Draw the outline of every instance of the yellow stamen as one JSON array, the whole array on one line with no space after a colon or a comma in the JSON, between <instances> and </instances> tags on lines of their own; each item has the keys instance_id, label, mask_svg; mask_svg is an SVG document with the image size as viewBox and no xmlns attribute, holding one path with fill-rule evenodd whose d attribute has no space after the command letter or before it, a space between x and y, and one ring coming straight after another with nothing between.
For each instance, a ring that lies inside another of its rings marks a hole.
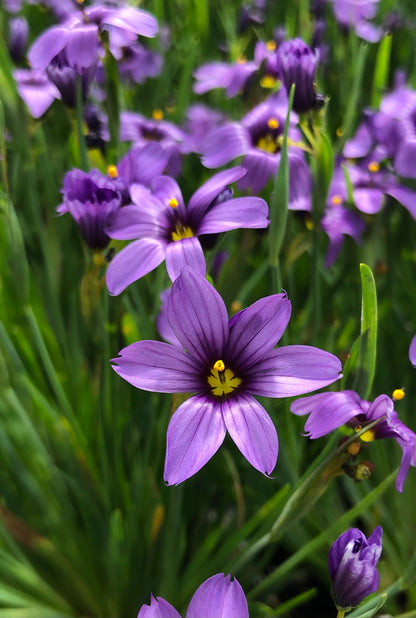
<instances>
[{"instance_id":1,"label":"yellow stamen","mask_svg":"<svg viewBox=\"0 0 416 618\"><path fill-rule=\"evenodd\" d=\"M176 224L175 230L171 232L171 236L173 241L178 241L186 238L190 238L194 236L194 234L191 228L189 227L184 227L180 223Z\"/></svg>"},{"instance_id":2,"label":"yellow stamen","mask_svg":"<svg viewBox=\"0 0 416 618\"><path fill-rule=\"evenodd\" d=\"M265 89L273 89L278 84L278 80L273 77L269 75L264 75L260 80L260 86Z\"/></svg>"},{"instance_id":3,"label":"yellow stamen","mask_svg":"<svg viewBox=\"0 0 416 618\"><path fill-rule=\"evenodd\" d=\"M152 113L152 117L153 119L158 121L163 119L164 118L164 114L162 110L160 109L154 109Z\"/></svg>"},{"instance_id":4,"label":"yellow stamen","mask_svg":"<svg viewBox=\"0 0 416 618\"><path fill-rule=\"evenodd\" d=\"M331 198L332 205L340 205L342 202L343 201L341 196L337 194Z\"/></svg>"},{"instance_id":5,"label":"yellow stamen","mask_svg":"<svg viewBox=\"0 0 416 618\"><path fill-rule=\"evenodd\" d=\"M242 302L237 299L231 302L231 311L232 313L236 313L242 309Z\"/></svg>"},{"instance_id":6,"label":"yellow stamen","mask_svg":"<svg viewBox=\"0 0 416 618\"><path fill-rule=\"evenodd\" d=\"M108 165L107 170L107 175L112 178L117 178L118 176L118 171L116 166L114 165Z\"/></svg>"},{"instance_id":7,"label":"yellow stamen","mask_svg":"<svg viewBox=\"0 0 416 618\"><path fill-rule=\"evenodd\" d=\"M257 144L256 144L258 148L268 153L274 154L278 149L278 144L273 136L269 134L263 136L258 139Z\"/></svg>"},{"instance_id":8,"label":"yellow stamen","mask_svg":"<svg viewBox=\"0 0 416 618\"><path fill-rule=\"evenodd\" d=\"M220 372L224 371L225 367L225 365L223 361L222 360L218 360L214 363L213 368L213 369Z\"/></svg>"},{"instance_id":9,"label":"yellow stamen","mask_svg":"<svg viewBox=\"0 0 416 618\"><path fill-rule=\"evenodd\" d=\"M169 206L172 208L176 208L178 206L178 202L173 196L168 202Z\"/></svg>"},{"instance_id":10,"label":"yellow stamen","mask_svg":"<svg viewBox=\"0 0 416 618\"><path fill-rule=\"evenodd\" d=\"M242 54L240 54L237 58L236 60L237 64L245 64L247 62L247 58Z\"/></svg>"},{"instance_id":11,"label":"yellow stamen","mask_svg":"<svg viewBox=\"0 0 416 618\"><path fill-rule=\"evenodd\" d=\"M375 173L379 171L380 167L379 163L374 161L373 161L368 164L368 170L373 173Z\"/></svg>"},{"instance_id":12,"label":"yellow stamen","mask_svg":"<svg viewBox=\"0 0 416 618\"><path fill-rule=\"evenodd\" d=\"M230 394L234 390L241 384L242 380L236 376L232 370L228 368L226 368L222 360L217 360L213 366L207 380L213 394L217 397Z\"/></svg>"},{"instance_id":13,"label":"yellow stamen","mask_svg":"<svg viewBox=\"0 0 416 618\"><path fill-rule=\"evenodd\" d=\"M277 46L275 41L273 40L268 40L266 44L266 48L270 51L274 51L275 50Z\"/></svg>"},{"instance_id":14,"label":"yellow stamen","mask_svg":"<svg viewBox=\"0 0 416 618\"><path fill-rule=\"evenodd\" d=\"M375 437L374 432L373 430L369 430L365 432L360 436L360 439L365 442L369 442L374 441Z\"/></svg>"},{"instance_id":15,"label":"yellow stamen","mask_svg":"<svg viewBox=\"0 0 416 618\"><path fill-rule=\"evenodd\" d=\"M276 129L279 127L279 123L278 119L274 118L270 118L267 122L268 127L271 129Z\"/></svg>"},{"instance_id":16,"label":"yellow stamen","mask_svg":"<svg viewBox=\"0 0 416 618\"><path fill-rule=\"evenodd\" d=\"M392 396L393 400L397 400L396 401L403 399L405 395L405 392L403 388L398 388L393 391Z\"/></svg>"}]
</instances>

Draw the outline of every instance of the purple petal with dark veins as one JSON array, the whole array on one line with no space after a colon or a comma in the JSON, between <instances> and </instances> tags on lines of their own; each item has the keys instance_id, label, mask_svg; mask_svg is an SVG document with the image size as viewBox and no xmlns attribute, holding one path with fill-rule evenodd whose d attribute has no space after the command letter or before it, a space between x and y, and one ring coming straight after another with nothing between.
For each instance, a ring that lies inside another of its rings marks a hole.
<instances>
[{"instance_id":1,"label":"purple petal with dark veins","mask_svg":"<svg viewBox=\"0 0 416 618\"><path fill-rule=\"evenodd\" d=\"M163 205L155 198L149 194L146 195L140 206L136 204L136 198L134 191L132 197L135 196L135 204L121 208L113 218L110 225L106 228L106 232L111 238L123 240L135 239L144 237L159 238L163 238L168 232L168 221L163 221Z\"/></svg>"},{"instance_id":2,"label":"purple petal with dark veins","mask_svg":"<svg viewBox=\"0 0 416 618\"><path fill-rule=\"evenodd\" d=\"M321 393L299 399L291 403L290 410L293 414L300 416L306 414L310 415L305 425L305 433L309 438L314 439L323 436L340 427L356 416L363 413L360 403L360 398L355 392L346 390L347 391Z\"/></svg>"},{"instance_id":3,"label":"purple petal with dark veins","mask_svg":"<svg viewBox=\"0 0 416 618\"><path fill-rule=\"evenodd\" d=\"M224 189L228 185L240 179L247 171L243 168L238 166L220 172L214 175L199 188L191 197L188 204L188 212L192 219L196 221L201 220L213 202ZM227 202L221 202L224 204Z\"/></svg>"},{"instance_id":4,"label":"purple petal with dark veins","mask_svg":"<svg viewBox=\"0 0 416 618\"><path fill-rule=\"evenodd\" d=\"M28 58L30 66L35 69L44 70L54 57L66 46L68 39L68 29L64 27L51 27L42 33L33 43L28 53Z\"/></svg>"},{"instance_id":5,"label":"purple petal with dark veins","mask_svg":"<svg viewBox=\"0 0 416 618\"><path fill-rule=\"evenodd\" d=\"M221 407L225 424L227 429L238 448L251 465L265 475L269 476L276 464L278 452L278 439L276 430L267 412L254 398L246 394L242 393L221 402Z\"/></svg>"},{"instance_id":6,"label":"purple petal with dark veins","mask_svg":"<svg viewBox=\"0 0 416 618\"><path fill-rule=\"evenodd\" d=\"M269 225L268 214L268 207L266 203L263 199L255 197L242 197L240 198L235 198L226 202L215 205L205 214L197 231L200 234L208 234L215 233L242 228L265 228Z\"/></svg>"},{"instance_id":7,"label":"purple petal with dark veins","mask_svg":"<svg viewBox=\"0 0 416 618\"><path fill-rule=\"evenodd\" d=\"M179 348L163 342L145 340L134 343L122 349L119 353L119 357L111 359L113 369L124 379L134 386L143 390L166 393L181 393L194 392L201 389L200 368L195 360Z\"/></svg>"},{"instance_id":8,"label":"purple petal with dark veins","mask_svg":"<svg viewBox=\"0 0 416 618\"><path fill-rule=\"evenodd\" d=\"M175 412L170 421L167 433L167 441L164 474L164 479L168 485L176 485L190 477L202 468L216 452L223 442L226 432L225 425L219 405L203 396L196 395L184 402Z\"/></svg>"},{"instance_id":9,"label":"purple petal with dark veins","mask_svg":"<svg viewBox=\"0 0 416 618\"><path fill-rule=\"evenodd\" d=\"M274 397L289 397L304 394L325 387L342 377L340 360L330 353L311 346L292 345L273 350L269 353L253 367L252 372L247 373L245 385L248 391L255 395Z\"/></svg>"},{"instance_id":10,"label":"purple petal with dark veins","mask_svg":"<svg viewBox=\"0 0 416 618\"><path fill-rule=\"evenodd\" d=\"M106 275L106 282L110 295L118 295L129 285L154 269L165 259L165 248L160 241L149 238L143 238L131 243L124 248L113 258L108 267Z\"/></svg>"},{"instance_id":11,"label":"purple petal with dark veins","mask_svg":"<svg viewBox=\"0 0 416 618\"><path fill-rule=\"evenodd\" d=\"M227 347L226 358L233 368L246 374L251 367L257 368L257 363L274 347L281 337L289 321L291 312L291 304L285 294L277 294L260 299L250 306L236 314L230 321L230 332Z\"/></svg>"},{"instance_id":12,"label":"purple petal with dark veins","mask_svg":"<svg viewBox=\"0 0 416 618\"><path fill-rule=\"evenodd\" d=\"M205 277L206 271L206 266L205 257L200 242L196 236L190 238L186 238L170 243L166 249L166 267L170 278L172 282L178 277L183 267L187 265L193 268Z\"/></svg>"},{"instance_id":13,"label":"purple petal with dark veins","mask_svg":"<svg viewBox=\"0 0 416 618\"><path fill-rule=\"evenodd\" d=\"M227 311L223 300L216 290L195 269L185 266L173 284L171 293L168 302L168 319L174 333L185 349L191 354L203 362L210 364L222 359L228 332L228 320Z\"/></svg>"},{"instance_id":14,"label":"purple petal with dark veins","mask_svg":"<svg viewBox=\"0 0 416 618\"><path fill-rule=\"evenodd\" d=\"M230 123L212 131L201 143L201 161L204 166L208 168L217 168L246 153L250 150L251 146L250 136L246 128L237 123Z\"/></svg>"}]
</instances>

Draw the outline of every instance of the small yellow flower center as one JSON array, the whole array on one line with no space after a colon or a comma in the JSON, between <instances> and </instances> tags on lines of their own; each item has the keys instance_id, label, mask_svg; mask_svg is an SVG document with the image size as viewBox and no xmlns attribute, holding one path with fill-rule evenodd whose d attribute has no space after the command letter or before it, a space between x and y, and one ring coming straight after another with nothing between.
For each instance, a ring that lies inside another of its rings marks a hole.
<instances>
[{"instance_id":1,"label":"small yellow flower center","mask_svg":"<svg viewBox=\"0 0 416 618\"><path fill-rule=\"evenodd\" d=\"M164 114L162 110L160 109L154 109L152 113L152 118L155 120L159 121L163 119L164 118Z\"/></svg>"},{"instance_id":2,"label":"small yellow flower center","mask_svg":"<svg viewBox=\"0 0 416 618\"><path fill-rule=\"evenodd\" d=\"M260 80L260 86L265 89L271 89L275 88L279 81L272 76L270 75L264 75Z\"/></svg>"},{"instance_id":3,"label":"small yellow flower center","mask_svg":"<svg viewBox=\"0 0 416 618\"><path fill-rule=\"evenodd\" d=\"M279 146L277 141L274 136L270 134L266 134L258 139L256 145L260 149L268 153L273 154L277 151Z\"/></svg>"},{"instance_id":4,"label":"small yellow flower center","mask_svg":"<svg viewBox=\"0 0 416 618\"><path fill-rule=\"evenodd\" d=\"M237 64L245 64L247 62L247 58L243 55L245 54L240 54L237 58L236 60Z\"/></svg>"},{"instance_id":5,"label":"small yellow flower center","mask_svg":"<svg viewBox=\"0 0 416 618\"><path fill-rule=\"evenodd\" d=\"M183 226L181 223L177 223L175 227L175 230L171 232L171 237L173 241L178 241L186 238L190 238L194 236L194 234L191 228L187 226Z\"/></svg>"},{"instance_id":6,"label":"small yellow flower center","mask_svg":"<svg viewBox=\"0 0 416 618\"><path fill-rule=\"evenodd\" d=\"M266 47L268 51L274 51L276 48L276 42L274 40L270 40L266 42Z\"/></svg>"},{"instance_id":7,"label":"small yellow flower center","mask_svg":"<svg viewBox=\"0 0 416 618\"><path fill-rule=\"evenodd\" d=\"M335 205L340 205L342 202L342 197L340 195L336 194L331 199L332 204Z\"/></svg>"},{"instance_id":8,"label":"small yellow flower center","mask_svg":"<svg viewBox=\"0 0 416 618\"><path fill-rule=\"evenodd\" d=\"M117 178L118 176L118 171L116 166L114 165L108 165L107 169L107 173L109 177L113 178Z\"/></svg>"},{"instance_id":9,"label":"small yellow flower center","mask_svg":"<svg viewBox=\"0 0 416 618\"><path fill-rule=\"evenodd\" d=\"M178 205L178 201L173 197L169 199L168 203L171 208L175 209Z\"/></svg>"},{"instance_id":10,"label":"small yellow flower center","mask_svg":"<svg viewBox=\"0 0 416 618\"><path fill-rule=\"evenodd\" d=\"M370 442L374 441L375 437L374 431L373 430L369 430L365 432L360 436L360 439L365 442Z\"/></svg>"},{"instance_id":11,"label":"small yellow flower center","mask_svg":"<svg viewBox=\"0 0 416 618\"><path fill-rule=\"evenodd\" d=\"M368 164L368 170L373 173L375 173L379 171L380 167L379 163L375 161L373 161Z\"/></svg>"},{"instance_id":12,"label":"small yellow flower center","mask_svg":"<svg viewBox=\"0 0 416 618\"><path fill-rule=\"evenodd\" d=\"M398 388L400 389L395 389L392 394L392 398L397 401L403 399L405 395L405 392L403 388Z\"/></svg>"},{"instance_id":13,"label":"small yellow flower center","mask_svg":"<svg viewBox=\"0 0 416 618\"><path fill-rule=\"evenodd\" d=\"M226 368L223 360L219 359L214 364L211 369L210 374L207 379L209 385L213 394L217 397L221 397L229 394L232 392L241 384L242 380L236 376L230 368Z\"/></svg>"}]
</instances>

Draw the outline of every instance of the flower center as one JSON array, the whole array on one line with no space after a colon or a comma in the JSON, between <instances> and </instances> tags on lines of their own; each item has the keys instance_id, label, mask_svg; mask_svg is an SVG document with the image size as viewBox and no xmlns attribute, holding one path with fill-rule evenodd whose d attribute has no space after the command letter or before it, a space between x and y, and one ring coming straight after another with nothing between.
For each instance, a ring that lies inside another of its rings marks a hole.
<instances>
[{"instance_id":1,"label":"flower center","mask_svg":"<svg viewBox=\"0 0 416 618\"><path fill-rule=\"evenodd\" d=\"M275 138L272 134L268 133L259 138L257 141L256 146L260 149L268 153L273 154L278 150L278 144Z\"/></svg>"},{"instance_id":2,"label":"flower center","mask_svg":"<svg viewBox=\"0 0 416 618\"><path fill-rule=\"evenodd\" d=\"M236 376L230 368L227 368L222 360L217 360L212 367L207 380L213 394L217 397L230 394L232 392L241 384L242 380Z\"/></svg>"},{"instance_id":3,"label":"flower center","mask_svg":"<svg viewBox=\"0 0 416 618\"><path fill-rule=\"evenodd\" d=\"M340 205L342 202L342 197L340 195L336 194L331 199L332 204L335 205Z\"/></svg>"},{"instance_id":4,"label":"flower center","mask_svg":"<svg viewBox=\"0 0 416 618\"><path fill-rule=\"evenodd\" d=\"M379 163L375 161L373 161L368 164L368 170L373 173L375 173L379 171L380 167Z\"/></svg>"},{"instance_id":5,"label":"flower center","mask_svg":"<svg viewBox=\"0 0 416 618\"><path fill-rule=\"evenodd\" d=\"M118 176L118 171L116 166L114 165L108 165L107 169L107 173L110 178L117 178Z\"/></svg>"},{"instance_id":6,"label":"flower center","mask_svg":"<svg viewBox=\"0 0 416 618\"><path fill-rule=\"evenodd\" d=\"M192 230L189 226L184 226L181 222L177 222L175 226L175 228L171 233L171 237L174 242L177 241L187 238L190 238L194 236L194 234Z\"/></svg>"}]
</instances>

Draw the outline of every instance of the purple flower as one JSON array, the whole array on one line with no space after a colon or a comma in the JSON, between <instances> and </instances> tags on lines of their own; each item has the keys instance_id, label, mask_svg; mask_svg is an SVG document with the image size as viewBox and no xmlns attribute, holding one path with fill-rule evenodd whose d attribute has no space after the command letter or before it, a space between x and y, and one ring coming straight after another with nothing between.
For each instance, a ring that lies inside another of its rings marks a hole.
<instances>
[{"instance_id":1,"label":"purple flower","mask_svg":"<svg viewBox=\"0 0 416 618\"><path fill-rule=\"evenodd\" d=\"M287 94L289 94L292 84L295 84L295 89L293 103L293 110L297 113L304 113L308 111L322 107L324 103L324 97L316 93L314 82L319 59L317 52L312 50L300 39L292 39L281 44L277 51L277 67L286 90Z\"/></svg>"},{"instance_id":2,"label":"purple flower","mask_svg":"<svg viewBox=\"0 0 416 618\"><path fill-rule=\"evenodd\" d=\"M84 69L96 64L100 42L100 33L105 30L109 31L111 52L117 57L119 47L130 44L140 35L153 38L157 33L158 28L156 19L148 12L130 7L114 8L99 6L91 6L70 14L64 22L57 26L53 26L44 31L35 41L29 50L28 57L31 66L36 69L45 69L55 56L63 51L68 65L76 70Z\"/></svg>"},{"instance_id":3,"label":"purple flower","mask_svg":"<svg viewBox=\"0 0 416 618\"><path fill-rule=\"evenodd\" d=\"M365 597L378 589L379 583L379 575L376 567L382 551L382 527L378 525L368 539L359 529L352 528L340 535L329 551L328 563L330 575L332 582L331 594L335 604L340 610L346 611L360 604Z\"/></svg>"},{"instance_id":4,"label":"purple flower","mask_svg":"<svg viewBox=\"0 0 416 618\"><path fill-rule=\"evenodd\" d=\"M45 69L47 75L50 81L56 86L60 93L64 103L70 107L76 107L76 98L77 82L80 77L81 80L81 89L83 103L86 100L90 86L95 76L96 64L77 70L68 65L64 52L59 52L51 61Z\"/></svg>"},{"instance_id":5,"label":"purple flower","mask_svg":"<svg viewBox=\"0 0 416 618\"><path fill-rule=\"evenodd\" d=\"M200 274L190 267L185 267L173 284L167 307L167 314L171 329L183 348L158 341L139 341L121 350L120 357L113 359L115 371L128 382L144 390L169 393L195 393L174 412L168 427L164 477L168 485L181 483L201 469L218 450L228 432L240 451L253 467L267 476L271 473L277 460L278 442L276 431L270 417L253 395L279 398L312 391L332 383L340 377L341 365L338 359L329 353L313 347L298 345L275 348L290 319L291 305L285 293L263 298L228 319L225 305L220 295Z\"/></svg>"},{"instance_id":6,"label":"purple flower","mask_svg":"<svg viewBox=\"0 0 416 618\"><path fill-rule=\"evenodd\" d=\"M376 16L377 10L377 5L380 0L332 0L333 8L335 17L339 24L346 29L352 28L359 37L369 42L375 42L379 41L382 35L382 29L369 22Z\"/></svg>"},{"instance_id":7,"label":"purple flower","mask_svg":"<svg viewBox=\"0 0 416 618\"><path fill-rule=\"evenodd\" d=\"M380 395L371 403L360 398L354 391L346 390L345 391L321 393L293 401L289 410L297 416L310 414L305 426L306 435L312 439L318 438L329 433L345 424L357 431L376 420L380 419L376 425L360 436L361 440L366 443L379 439L393 437L402 449L402 458L396 481L396 489L401 493L410 466L416 466L416 434L400 421L394 407L392 399L386 395Z\"/></svg>"},{"instance_id":8,"label":"purple flower","mask_svg":"<svg viewBox=\"0 0 416 618\"><path fill-rule=\"evenodd\" d=\"M241 178L245 172L244 168L236 167L216 174L195 192L186 207L179 187L173 179L167 176L159 176L151 184L152 192L139 185L131 185L130 192L134 204L121 209L107 229L108 235L112 238L125 240L136 239L115 256L107 269L107 284L110 294L118 295L129 285L155 268L165 259L168 273L172 281L178 276L183 266L189 264L204 275L206 270L205 258L198 235L213 234L239 228L265 228L268 224L268 209L265 201L257 197L232 198L227 185Z\"/></svg>"},{"instance_id":9,"label":"purple flower","mask_svg":"<svg viewBox=\"0 0 416 618\"><path fill-rule=\"evenodd\" d=\"M13 71L13 76L16 82L17 91L27 106L32 117L36 119L40 118L50 106L56 98L60 100L61 96L55 85L50 82L45 73L27 69L17 69Z\"/></svg>"},{"instance_id":10,"label":"purple flower","mask_svg":"<svg viewBox=\"0 0 416 618\"><path fill-rule=\"evenodd\" d=\"M238 184L239 188L251 188L253 192L257 193L262 190L270 178L276 174L280 160L280 152L287 109L287 98L285 92L279 91L278 95L273 95L250 111L240 122L227 123L211 132L202 144L202 164L209 168L217 168L243 155L242 166L247 169L247 173ZM311 180L310 171L300 150L290 144L302 141L301 134L294 125L298 117L292 113L289 131L289 146L288 150L290 178L289 195L289 208L296 210L310 210Z\"/></svg>"},{"instance_id":11,"label":"purple flower","mask_svg":"<svg viewBox=\"0 0 416 618\"><path fill-rule=\"evenodd\" d=\"M121 205L121 194L116 188L112 179L104 176L97 170L93 170L88 173L75 169L68 172L65 176L63 184L63 203L56 209L59 215L69 212L79 226L86 243L93 249L103 249L111 241L105 231Z\"/></svg>"},{"instance_id":12,"label":"purple flower","mask_svg":"<svg viewBox=\"0 0 416 618\"><path fill-rule=\"evenodd\" d=\"M231 580L231 575L225 575L221 573L211 577L201 584L193 596L188 607L186 614L186 618L249 618L248 607L244 592L239 582L235 579ZM151 594L151 604L142 606L138 614L137 618L181 618L179 614L172 605L160 597L155 597Z\"/></svg>"},{"instance_id":13,"label":"purple flower","mask_svg":"<svg viewBox=\"0 0 416 618\"><path fill-rule=\"evenodd\" d=\"M23 17L16 17L11 19L10 20L8 26L9 30L8 37L8 47L11 58L16 63L20 62L23 60L27 44L29 32L29 26L27 20Z\"/></svg>"}]
</instances>

